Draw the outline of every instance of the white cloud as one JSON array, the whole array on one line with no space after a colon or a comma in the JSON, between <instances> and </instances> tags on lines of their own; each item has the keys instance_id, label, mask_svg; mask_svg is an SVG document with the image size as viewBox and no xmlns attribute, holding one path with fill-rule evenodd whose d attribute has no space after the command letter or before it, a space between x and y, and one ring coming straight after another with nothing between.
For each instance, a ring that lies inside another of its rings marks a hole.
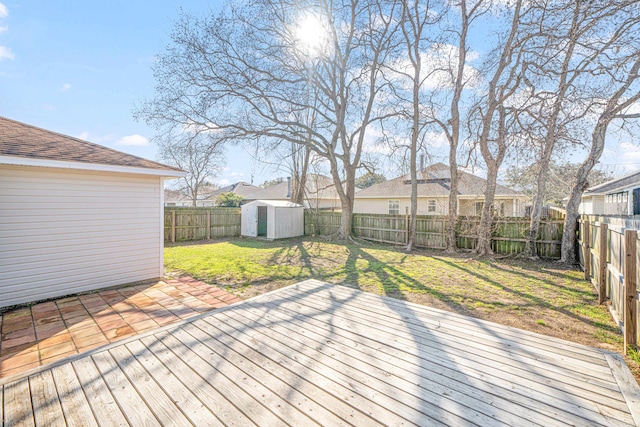
<instances>
[{"instance_id":1,"label":"white cloud","mask_svg":"<svg viewBox=\"0 0 640 427\"><path fill-rule=\"evenodd\" d=\"M149 146L149 141L146 137L136 134L132 135L126 136L115 142L115 144L119 146Z\"/></svg>"},{"instance_id":2,"label":"white cloud","mask_svg":"<svg viewBox=\"0 0 640 427\"><path fill-rule=\"evenodd\" d=\"M240 172L233 172L229 174L232 177L243 177L244 175L244 173Z\"/></svg>"},{"instance_id":3,"label":"white cloud","mask_svg":"<svg viewBox=\"0 0 640 427\"><path fill-rule=\"evenodd\" d=\"M7 17L9 13L7 7L2 3L0 3L0 18L5 18Z\"/></svg>"},{"instance_id":4,"label":"white cloud","mask_svg":"<svg viewBox=\"0 0 640 427\"><path fill-rule=\"evenodd\" d=\"M65 83L61 86L60 91L65 92L71 89L72 85L68 83Z\"/></svg>"},{"instance_id":5,"label":"white cloud","mask_svg":"<svg viewBox=\"0 0 640 427\"><path fill-rule=\"evenodd\" d=\"M8 31L8 27L6 26L0 26L0 33L2 33Z\"/></svg>"},{"instance_id":6,"label":"white cloud","mask_svg":"<svg viewBox=\"0 0 640 427\"><path fill-rule=\"evenodd\" d=\"M85 131L80 134L79 139L86 140L84 141L88 140L89 136L89 132Z\"/></svg>"},{"instance_id":7,"label":"white cloud","mask_svg":"<svg viewBox=\"0 0 640 427\"><path fill-rule=\"evenodd\" d=\"M227 186L231 184L230 180L226 179L219 179L218 181L217 179L217 183L220 187L224 187Z\"/></svg>"},{"instance_id":8,"label":"white cloud","mask_svg":"<svg viewBox=\"0 0 640 427\"><path fill-rule=\"evenodd\" d=\"M0 60L5 59L13 60L15 57L14 53L12 52L10 48L4 46L0 46Z\"/></svg>"},{"instance_id":9,"label":"white cloud","mask_svg":"<svg viewBox=\"0 0 640 427\"><path fill-rule=\"evenodd\" d=\"M615 161L617 165L622 167L624 173L628 173L634 171L638 169L640 164L640 147L632 142L625 141L621 142L617 145L617 150L615 150Z\"/></svg>"}]
</instances>

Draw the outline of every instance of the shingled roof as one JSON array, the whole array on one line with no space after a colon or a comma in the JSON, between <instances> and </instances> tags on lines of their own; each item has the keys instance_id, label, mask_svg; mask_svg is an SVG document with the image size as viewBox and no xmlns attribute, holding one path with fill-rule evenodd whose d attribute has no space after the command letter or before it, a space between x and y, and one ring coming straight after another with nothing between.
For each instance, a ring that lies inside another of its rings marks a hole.
<instances>
[{"instance_id":1,"label":"shingled roof","mask_svg":"<svg viewBox=\"0 0 640 427\"><path fill-rule=\"evenodd\" d=\"M121 152L76 138L40 128L0 116L0 156L5 156L30 159L71 162L100 165L140 168L167 171L171 171L174 176L180 169L132 155Z\"/></svg>"},{"instance_id":2,"label":"shingled roof","mask_svg":"<svg viewBox=\"0 0 640 427\"><path fill-rule=\"evenodd\" d=\"M336 199L339 197L335 188L334 182L332 178L322 175L312 173L307 175L305 196L310 199ZM288 181L285 180L273 186L245 195L246 200L288 200Z\"/></svg>"},{"instance_id":3,"label":"shingled roof","mask_svg":"<svg viewBox=\"0 0 640 427\"><path fill-rule=\"evenodd\" d=\"M449 166L442 163L437 163L426 168L422 171L418 173L418 197L448 197L450 190L450 177ZM400 198L407 198L411 197L411 183L409 174L397 178L373 185L360 191L356 194L356 198L387 198L391 197ZM471 174L459 170L458 196L480 196L484 194L486 184L486 180ZM495 196L511 196L516 197L521 196L523 194L503 186L497 185Z\"/></svg>"},{"instance_id":4,"label":"shingled roof","mask_svg":"<svg viewBox=\"0 0 640 427\"><path fill-rule=\"evenodd\" d=\"M597 195L616 192L616 191L620 191L630 187L640 186L640 171L637 171L630 174L624 176L620 178L608 181L604 183L597 185L587 189L584 194L585 196L592 195Z\"/></svg>"},{"instance_id":5,"label":"shingled roof","mask_svg":"<svg viewBox=\"0 0 640 427\"><path fill-rule=\"evenodd\" d=\"M212 197L215 197L223 193L228 193L230 192L240 196L244 197L262 190L261 188L253 185L246 182L241 181L218 189L213 193Z\"/></svg>"}]
</instances>

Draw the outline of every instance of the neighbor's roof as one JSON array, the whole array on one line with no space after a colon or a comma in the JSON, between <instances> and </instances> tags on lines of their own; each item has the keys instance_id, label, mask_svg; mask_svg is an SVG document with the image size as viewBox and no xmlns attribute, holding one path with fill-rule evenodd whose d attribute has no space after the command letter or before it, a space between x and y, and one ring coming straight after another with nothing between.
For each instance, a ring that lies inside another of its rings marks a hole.
<instances>
[{"instance_id":1,"label":"neighbor's roof","mask_svg":"<svg viewBox=\"0 0 640 427\"><path fill-rule=\"evenodd\" d=\"M241 181L218 189L211 195L214 197L220 194L225 193L231 192L238 195L245 197L250 194L255 193L262 190L261 188L248 183Z\"/></svg>"},{"instance_id":2,"label":"neighbor's roof","mask_svg":"<svg viewBox=\"0 0 640 427\"><path fill-rule=\"evenodd\" d=\"M618 190L622 190L629 187L640 186L640 171L637 171L630 174L624 176L620 178L609 181L589 188L585 191L584 196L597 195L601 195L614 192Z\"/></svg>"},{"instance_id":3,"label":"neighbor's roof","mask_svg":"<svg viewBox=\"0 0 640 427\"><path fill-rule=\"evenodd\" d=\"M144 173L151 171L163 171L155 175L183 176L185 174L180 169L121 152L76 138L36 127L0 116L0 163L7 164L58 167L99 170L117 170Z\"/></svg>"},{"instance_id":4,"label":"neighbor's roof","mask_svg":"<svg viewBox=\"0 0 640 427\"><path fill-rule=\"evenodd\" d=\"M426 168L422 171L418 173L418 197L448 197L450 192L450 175L449 166L442 163L437 163ZM387 198L392 197L403 198L407 198L411 197L410 175L405 175L400 177L380 183L364 189L356 193L356 198ZM458 196L480 196L484 194L487 180L459 170ZM524 195L509 188L497 184L495 196L508 196L519 197Z\"/></svg>"},{"instance_id":5,"label":"neighbor's roof","mask_svg":"<svg viewBox=\"0 0 640 427\"><path fill-rule=\"evenodd\" d=\"M190 201L192 200L188 197L182 192L178 190L174 190L165 188L164 191L164 201L167 202L175 202Z\"/></svg>"},{"instance_id":6,"label":"neighbor's roof","mask_svg":"<svg viewBox=\"0 0 640 427\"><path fill-rule=\"evenodd\" d=\"M332 178L323 175L315 174L307 174L305 189L305 199L329 199L333 200L339 198ZM259 189L259 191L246 195L245 198L251 200L288 200L288 180L284 181L265 189Z\"/></svg>"}]
</instances>

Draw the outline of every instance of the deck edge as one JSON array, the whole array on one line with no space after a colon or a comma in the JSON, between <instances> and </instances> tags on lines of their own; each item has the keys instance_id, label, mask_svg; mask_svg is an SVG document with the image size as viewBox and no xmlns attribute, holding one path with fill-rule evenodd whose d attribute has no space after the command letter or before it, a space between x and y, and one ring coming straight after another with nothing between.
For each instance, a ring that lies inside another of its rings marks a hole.
<instances>
[{"instance_id":1,"label":"deck edge","mask_svg":"<svg viewBox=\"0 0 640 427\"><path fill-rule=\"evenodd\" d=\"M640 388L629 368L621 355L610 352L604 355L611 369L613 376L617 383L621 393L625 400L636 426L640 426Z\"/></svg>"}]
</instances>

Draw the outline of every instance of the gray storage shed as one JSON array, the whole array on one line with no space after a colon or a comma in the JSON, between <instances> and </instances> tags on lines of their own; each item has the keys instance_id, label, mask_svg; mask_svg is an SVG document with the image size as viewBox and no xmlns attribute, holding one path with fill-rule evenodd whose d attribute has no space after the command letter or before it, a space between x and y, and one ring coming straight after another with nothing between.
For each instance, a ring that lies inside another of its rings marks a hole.
<instances>
[{"instance_id":1,"label":"gray storage shed","mask_svg":"<svg viewBox=\"0 0 640 427\"><path fill-rule=\"evenodd\" d=\"M241 236L256 237L262 236L271 239L287 238L301 236L304 234L304 206L286 201L264 200L257 200L242 206L241 225Z\"/></svg>"}]
</instances>

